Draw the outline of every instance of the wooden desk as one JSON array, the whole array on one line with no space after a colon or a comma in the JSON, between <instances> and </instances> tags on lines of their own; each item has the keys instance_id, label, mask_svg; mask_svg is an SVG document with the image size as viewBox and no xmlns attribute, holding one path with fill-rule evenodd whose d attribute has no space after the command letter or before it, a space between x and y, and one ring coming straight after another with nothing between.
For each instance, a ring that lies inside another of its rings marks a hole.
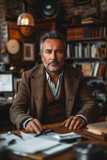
<instances>
[{"instance_id":1,"label":"wooden desk","mask_svg":"<svg viewBox=\"0 0 107 160\"><path fill-rule=\"evenodd\" d=\"M32 159L41 160L47 159L50 160L70 160L70 158L73 158L74 154L73 148L77 145L74 145L73 147L67 150L60 153L58 153L55 155L56 154L49 156L48 156L42 153L32 154L28 154L28 157L21 157L11 154L9 154L9 156L11 159L12 160L28 160ZM88 143L96 143L101 144L107 147L107 141L103 141L94 137L90 136L88 136L84 135L84 133L85 127L84 129L78 130L72 130L77 133L78 133L83 136L89 138L88 140L81 142L80 142L81 144ZM62 127L61 123L54 123L56 124L46 125L46 129L50 129L50 128L54 130L54 132L61 133L65 133L73 131L71 130L70 130L64 127ZM15 130L11 132L13 132L13 133L17 134L20 132L16 130ZM102 121L104 118L105 117L102 117ZM25 132L24 129L23 131Z\"/></svg>"}]
</instances>

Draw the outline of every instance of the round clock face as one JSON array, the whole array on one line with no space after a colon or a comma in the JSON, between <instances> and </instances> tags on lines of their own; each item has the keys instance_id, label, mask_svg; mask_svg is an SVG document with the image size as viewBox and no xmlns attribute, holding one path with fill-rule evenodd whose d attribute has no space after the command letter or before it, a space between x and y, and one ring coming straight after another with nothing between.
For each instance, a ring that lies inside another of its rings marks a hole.
<instances>
[{"instance_id":1,"label":"round clock face","mask_svg":"<svg viewBox=\"0 0 107 160\"><path fill-rule=\"evenodd\" d=\"M34 27L28 26L20 26L20 31L23 36L28 37L32 35L34 31Z\"/></svg>"},{"instance_id":2,"label":"round clock face","mask_svg":"<svg viewBox=\"0 0 107 160\"><path fill-rule=\"evenodd\" d=\"M7 43L7 49L10 54L14 54L13 55L18 53L20 49L20 45L18 41L15 39L10 39Z\"/></svg>"}]
</instances>

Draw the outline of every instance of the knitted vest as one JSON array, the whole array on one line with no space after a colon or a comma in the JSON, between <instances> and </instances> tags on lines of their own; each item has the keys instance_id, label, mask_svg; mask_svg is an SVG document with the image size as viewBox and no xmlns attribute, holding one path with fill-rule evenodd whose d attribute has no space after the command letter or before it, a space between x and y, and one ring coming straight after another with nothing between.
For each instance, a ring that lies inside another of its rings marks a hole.
<instances>
[{"instance_id":1,"label":"knitted vest","mask_svg":"<svg viewBox=\"0 0 107 160\"><path fill-rule=\"evenodd\" d=\"M62 83L61 87L59 97L55 100L50 91L49 86L47 80L46 83L46 91L45 106L45 111L43 120L45 123L46 124L54 123L58 122L62 122L66 119L65 114L65 95L64 86Z\"/></svg>"}]
</instances>

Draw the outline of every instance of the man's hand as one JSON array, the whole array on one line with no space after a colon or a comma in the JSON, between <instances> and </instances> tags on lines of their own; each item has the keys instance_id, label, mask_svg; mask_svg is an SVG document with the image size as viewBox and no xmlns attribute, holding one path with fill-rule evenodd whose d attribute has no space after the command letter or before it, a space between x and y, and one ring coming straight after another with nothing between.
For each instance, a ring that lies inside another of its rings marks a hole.
<instances>
[{"instance_id":1,"label":"man's hand","mask_svg":"<svg viewBox=\"0 0 107 160\"><path fill-rule=\"evenodd\" d=\"M38 119L34 119L30 121L29 121L26 126L25 130L28 132L36 132L37 134L41 134L42 132L45 128L40 122Z\"/></svg>"},{"instance_id":2,"label":"man's hand","mask_svg":"<svg viewBox=\"0 0 107 160\"><path fill-rule=\"evenodd\" d=\"M71 116L63 122L62 125L69 128L70 129L79 129L83 127L83 126L87 124L86 123L85 119L79 116Z\"/></svg>"}]
</instances>

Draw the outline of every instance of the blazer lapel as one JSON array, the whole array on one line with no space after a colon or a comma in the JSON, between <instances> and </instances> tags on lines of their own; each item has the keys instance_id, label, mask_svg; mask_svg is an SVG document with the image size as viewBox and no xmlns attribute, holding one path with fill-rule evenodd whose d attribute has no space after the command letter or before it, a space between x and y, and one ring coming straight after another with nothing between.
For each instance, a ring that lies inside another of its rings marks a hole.
<instances>
[{"instance_id":1,"label":"blazer lapel","mask_svg":"<svg viewBox=\"0 0 107 160\"><path fill-rule=\"evenodd\" d=\"M43 65L40 65L42 66L38 69L37 70L35 75L35 72L32 76L32 83L31 81L33 93L34 99L36 105L38 118L40 119L42 118L43 110L44 103L44 99L45 95L44 97L45 91L45 71Z\"/></svg>"},{"instance_id":2,"label":"blazer lapel","mask_svg":"<svg viewBox=\"0 0 107 160\"><path fill-rule=\"evenodd\" d=\"M64 79L65 93L65 108L66 116L69 117L71 115L72 111L75 98L78 86L78 78L77 78L78 76L74 71L71 66L70 68L66 67L65 67L64 74Z\"/></svg>"}]
</instances>

